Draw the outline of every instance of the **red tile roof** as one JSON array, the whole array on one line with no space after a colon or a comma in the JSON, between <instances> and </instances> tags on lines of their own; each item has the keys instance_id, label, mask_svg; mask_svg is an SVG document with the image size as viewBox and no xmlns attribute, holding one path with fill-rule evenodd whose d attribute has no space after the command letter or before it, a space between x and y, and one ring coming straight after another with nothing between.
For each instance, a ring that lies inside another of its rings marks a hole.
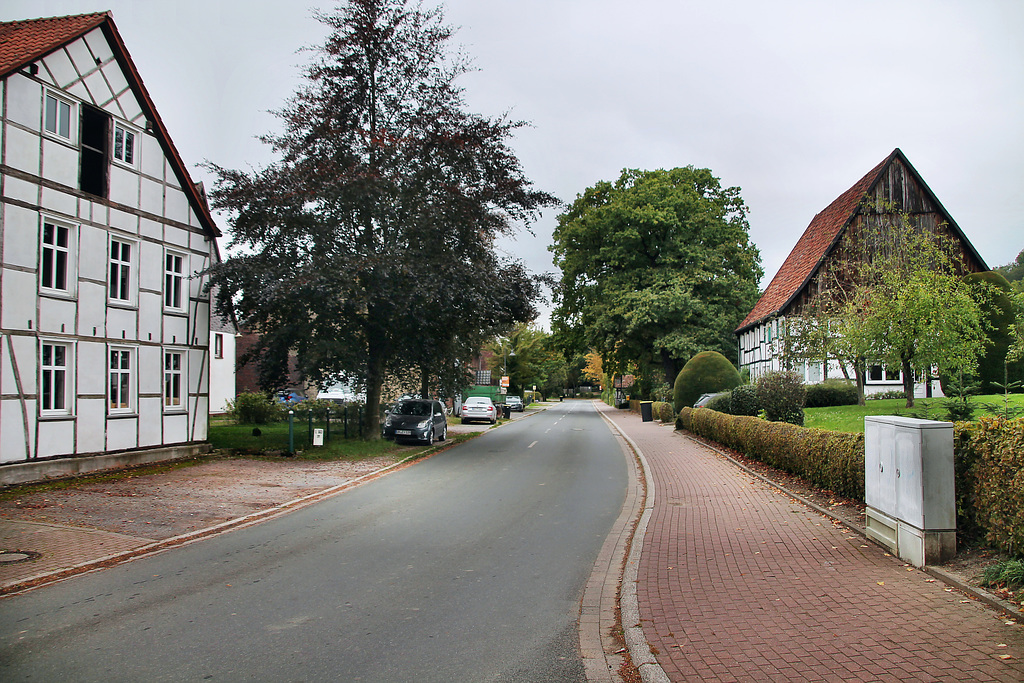
<instances>
[{"instance_id":1,"label":"red tile roof","mask_svg":"<svg viewBox=\"0 0 1024 683\"><path fill-rule=\"evenodd\" d=\"M804 287L855 214L862 198L882 175L885 169L901 151L897 149L821 212L815 216L755 306L737 329L737 333L781 311Z\"/></svg>"},{"instance_id":2,"label":"red tile roof","mask_svg":"<svg viewBox=\"0 0 1024 683\"><path fill-rule=\"evenodd\" d=\"M109 12L38 19L0 23L0 77L5 77L14 71L65 45L108 20Z\"/></svg>"},{"instance_id":3,"label":"red tile roof","mask_svg":"<svg viewBox=\"0 0 1024 683\"><path fill-rule=\"evenodd\" d=\"M5 78L15 71L68 44L97 27L101 27L113 51L144 112L172 165L183 189L189 197L194 211L206 228L215 236L221 235L209 209L205 195L194 182L171 139L129 54L109 12L26 20L0 23L0 78Z\"/></svg>"}]
</instances>

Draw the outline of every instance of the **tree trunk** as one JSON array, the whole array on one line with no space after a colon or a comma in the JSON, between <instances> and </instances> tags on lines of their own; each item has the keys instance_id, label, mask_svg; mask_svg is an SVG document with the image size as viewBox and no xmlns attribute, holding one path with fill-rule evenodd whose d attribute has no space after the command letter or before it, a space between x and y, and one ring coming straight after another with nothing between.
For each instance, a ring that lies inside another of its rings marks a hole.
<instances>
[{"instance_id":1,"label":"tree trunk","mask_svg":"<svg viewBox=\"0 0 1024 683\"><path fill-rule=\"evenodd\" d=\"M669 387L673 387L678 373L674 359L671 358L667 350L663 348L661 351L661 358L663 370L665 374L666 382Z\"/></svg>"},{"instance_id":2,"label":"tree trunk","mask_svg":"<svg viewBox=\"0 0 1024 683\"><path fill-rule=\"evenodd\" d=\"M865 367L866 363L864 358L858 358L854 360L854 367L858 397L858 406L865 406L865 393L864 389L865 377Z\"/></svg>"},{"instance_id":3,"label":"tree trunk","mask_svg":"<svg viewBox=\"0 0 1024 683\"><path fill-rule=\"evenodd\" d=\"M371 441L381 439L380 414L380 406L383 378L382 368L383 364L376 349L371 346L367 372L365 414L365 426L363 438Z\"/></svg>"},{"instance_id":4,"label":"tree trunk","mask_svg":"<svg viewBox=\"0 0 1024 683\"><path fill-rule=\"evenodd\" d=\"M904 358L902 361L903 385L906 397L906 407L910 408L914 407L914 378L909 359Z\"/></svg>"}]
</instances>

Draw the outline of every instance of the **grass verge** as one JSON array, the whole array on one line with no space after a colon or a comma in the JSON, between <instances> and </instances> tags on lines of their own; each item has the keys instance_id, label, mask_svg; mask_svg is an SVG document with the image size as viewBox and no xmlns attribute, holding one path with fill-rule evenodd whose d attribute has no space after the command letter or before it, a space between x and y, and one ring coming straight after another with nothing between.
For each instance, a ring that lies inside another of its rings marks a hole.
<instances>
[{"instance_id":1,"label":"grass verge","mask_svg":"<svg viewBox=\"0 0 1024 683\"><path fill-rule=\"evenodd\" d=\"M805 409L805 427L845 432L864 432L864 417L876 415L901 415L908 416L912 410L916 415L919 411L926 412L930 419L947 421L946 412L942 405L943 399L939 398L927 399L916 399L914 408L907 408L905 399L893 399L867 400L865 406L843 406ZM981 408L982 404L1003 405L1003 394L977 396L972 399L977 406L975 417L991 414ZM1014 394L1009 397L1010 406L1024 407L1024 394Z\"/></svg>"}]
</instances>

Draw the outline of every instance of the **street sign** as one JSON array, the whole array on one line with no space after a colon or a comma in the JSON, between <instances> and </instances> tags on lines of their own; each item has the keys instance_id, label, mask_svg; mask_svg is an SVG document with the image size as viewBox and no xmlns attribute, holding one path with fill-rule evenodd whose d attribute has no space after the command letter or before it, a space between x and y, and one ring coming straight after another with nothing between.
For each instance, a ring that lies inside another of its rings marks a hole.
<instances>
[{"instance_id":1,"label":"street sign","mask_svg":"<svg viewBox=\"0 0 1024 683\"><path fill-rule=\"evenodd\" d=\"M508 376L502 376L500 382L500 386L504 388L508 388L510 385L510 377ZM504 393L506 392L501 392Z\"/></svg>"},{"instance_id":2,"label":"street sign","mask_svg":"<svg viewBox=\"0 0 1024 683\"><path fill-rule=\"evenodd\" d=\"M323 446L324 442L324 429L317 428L313 430L313 446Z\"/></svg>"}]
</instances>

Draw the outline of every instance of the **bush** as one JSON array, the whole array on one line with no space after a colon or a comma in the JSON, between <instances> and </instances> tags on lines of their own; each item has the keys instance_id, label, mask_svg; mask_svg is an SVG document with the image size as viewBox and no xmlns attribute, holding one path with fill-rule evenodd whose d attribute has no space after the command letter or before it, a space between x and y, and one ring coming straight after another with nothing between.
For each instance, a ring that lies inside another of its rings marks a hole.
<instances>
[{"instance_id":1,"label":"bush","mask_svg":"<svg viewBox=\"0 0 1024 683\"><path fill-rule=\"evenodd\" d=\"M906 395L905 391L901 389L891 389L884 391L865 395L865 400L876 400L899 399L905 399Z\"/></svg>"},{"instance_id":2,"label":"bush","mask_svg":"<svg viewBox=\"0 0 1024 683\"><path fill-rule=\"evenodd\" d=\"M966 490L963 497L958 489L958 512L962 509L966 515L973 515L973 519L965 519L965 526L984 530L986 539L989 543L1011 555L1024 557L1024 419L1006 420L982 417L975 423L956 423L958 451L957 484L964 483Z\"/></svg>"},{"instance_id":3,"label":"bush","mask_svg":"<svg viewBox=\"0 0 1024 683\"><path fill-rule=\"evenodd\" d=\"M858 404L858 395L855 383L842 379L830 379L818 384L813 384L806 387L806 396L805 407L809 408L854 405Z\"/></svg>"},{"instance_id":4,"label":"bush","mask_svg":"<svg viewBox=\"0 0 1024 683\"><path fill-rule=\"evenodd\" d=\"M731 392L722 392L712 397L704 407L709 409L728 414L732 411L730 410L731 402Z\"/></svg>"},{"instance_id":5,"label":"bush","mask_svg":"<svg viewBox=\"0 0 1024 683\"><path fill-rule=\"evenodd\" d=\"M684 407L692 407L702 394L727 391L740 384L740 376L734 365L719 352L707 351L698 354L689 360L677 376L674 387L673 400L674 406L677 411Z\"/></svg>"},{"instance_id":6,"label":"bush","mask_svg":"<svg viewBox=\"0 0 1024 683\"><path fill-rule=\"evenodd\" d=\"M759 415L761 408L756 395L756 391L753 385L747 384L743 384L734 388L731 393L730 413L734 415L751 416L755 416Z\"/></svg>"},{"instance_id":7,"label":"bush","mask_svg":"<svg viewBox=\"0 0 1024 683\"><path fill-rule=\"evenodd\" d=\"M801 378L795 373L787 371L771 371L759 377L755 384L757 398L768 420L774 422L786 422L798 425L803 425L804 414L803 409L806 397L806 389Z\"/></svg>"},{"instance_id":8,"label":"bush","mask_svg":"<svg viewBox=\"0 0 1024 683\"><path fill-rule=\"evenodd\" d=\"M685 408L680 411L676 426L717 442L778 469L801 476L814 485L855 500L864 501L864 435L804 428L781 422L768 422L755 417L726 415L708 410Z\"/></svg>"},{"instance_id":9,"label":"bush","mask_svg":"<svg viewBox=\"0 0 1024 683\"><path fill-rule=\"evenodd\" d=\"M652 408L654 418L659 420L662 422L672 422L674 419L674 411L671 403L663 401L654 401Z\"/></svg>"},{"instance_id":10,"label":"bush","mask_svg":"<svg viewBox=\"0 0 1024 683\"><path fill-rule=\"evenodd\" d=\"M653 388L651 392L651 398L657 402L669 402L672 400L673 390L667 383L658 387Z\"/></svg>"},{"instance_id":11,"label":"bush","mask_svg":"<svg viewBox=\"0 0 1024 683\"><path fill-rule=\"evenodd\" d=\"M269 396L263 393L245 392L237 395L235 402L228 402L228 414L239 424L265 424L278 421L282 418L282 406L276 402Z\"/></svg>"}]
</instances>

